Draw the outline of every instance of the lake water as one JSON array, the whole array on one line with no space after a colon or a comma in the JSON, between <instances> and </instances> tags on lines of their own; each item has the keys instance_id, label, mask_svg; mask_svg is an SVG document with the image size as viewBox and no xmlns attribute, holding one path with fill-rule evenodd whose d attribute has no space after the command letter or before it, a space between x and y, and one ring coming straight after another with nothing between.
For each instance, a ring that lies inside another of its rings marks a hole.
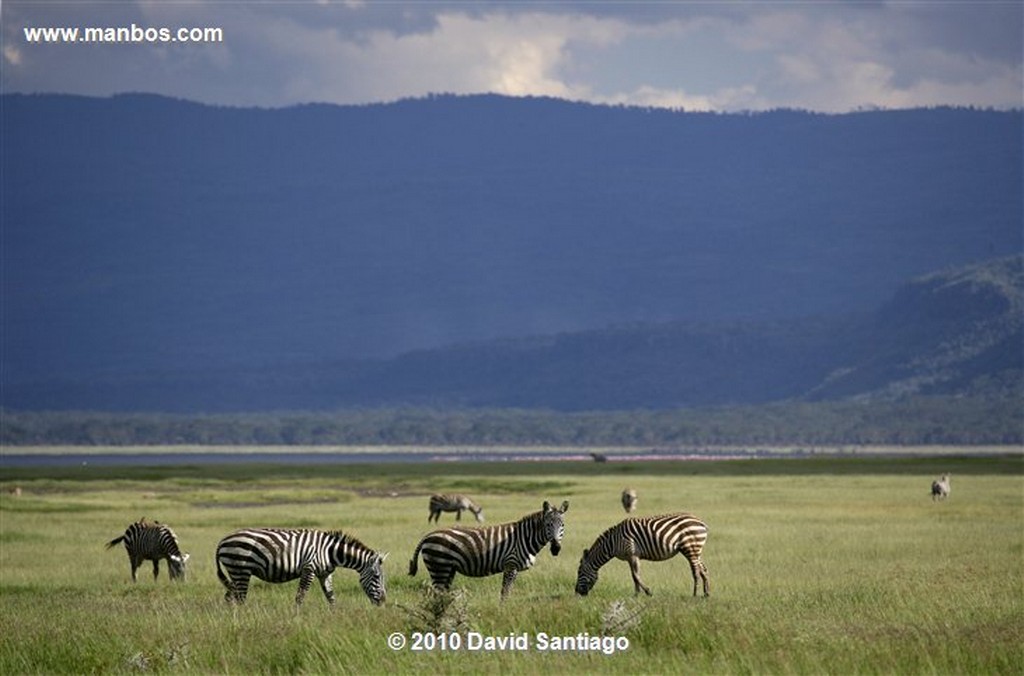
<instances>
[{"instance_id":1,"label":"lake water","mask_svg":"<svg viewBox=\"0 0 1024 676\"><path fill-rule=\"evenodd\" d=\"M588 453L486 452L435 453L413 452L308 453L296 452L236 453L210 453L194 452L186 453L162 452L138 454L104 453L90 454L28 454L6 453L0 455L0 469L26 467L121 466L169 466L235 464L280 464L303 465L453 462L536 462L569 461L594 462ZM609 462L664 460L726 460L765 456L761 454L696 454L692 452L653 452L647 453L636 453L606 456Z\"/></svg>"}]
</instances>

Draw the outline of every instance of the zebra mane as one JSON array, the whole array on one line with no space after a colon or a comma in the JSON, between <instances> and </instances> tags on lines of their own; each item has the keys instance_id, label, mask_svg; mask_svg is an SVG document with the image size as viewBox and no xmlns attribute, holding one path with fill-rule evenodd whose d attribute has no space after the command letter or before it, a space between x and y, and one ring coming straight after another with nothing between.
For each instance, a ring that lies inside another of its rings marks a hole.
<instances>
[{"instance_id":1,"label":"zebra mane","mask_svg":"<svg viewBox=\"0 0 1024 676\"><path fill-rule=\"evenodd\" d=\"M528 523L536 521L538 523L542 521L544 512L541 510L528 514L522 517L516 521L511 523L516 524Z\"/></svg>"},{"instance_id":2,"label":"zebra mane","mask_svg":"<svg viewBox=\"0 0 1024 676\"><path fill-rule=\"evenodd\" d=\"M327 530L326 533L338 540L339 544L355 546L370 551L374 551L357 538L341 530Z\"/></svg>"}]
</instances>

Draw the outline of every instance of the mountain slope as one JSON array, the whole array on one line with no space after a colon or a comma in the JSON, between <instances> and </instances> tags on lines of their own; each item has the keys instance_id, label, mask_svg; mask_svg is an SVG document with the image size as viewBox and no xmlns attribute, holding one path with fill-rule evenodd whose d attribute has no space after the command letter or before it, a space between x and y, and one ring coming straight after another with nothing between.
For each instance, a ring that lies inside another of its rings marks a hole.
<instances>
[{"instance_id":1,"label":"mountain slope","mask_svg":"<svg viewBox=\"0 0 1024 676\"><path fill-rule=\"evenodd\" d=\"M928 275L906 284L859 332L863 343L855 352L855 361L838 369L811 393L816 398L836 398L853 395L896 396L906 394L962 394L978 387L992 391L1015 390L1019 395L1022 385L1024 302L1024 272L1021 255L955 270Z\"/></svg>"},{"instance_id":2,"label":"mountain slope","mask_svg":"<svg viewBox=\"0 0 1024 676\"><path fill-rule=\"evenodd\" d=\"M830 400L854 398L891 398L917 394L1023 396L1024 257L1017 256L920 277L904 285L878 311L835 318L700 326L685 322L639 324L524 339L495 341L412 352L393 359L319 363L251 369L153 373L38 382L24 387L8 387L8 397L31 409L99 408L108 410L197 412L426 406L436 408L512 407L569 411L745 405L787 400Z\"/></svg>"}]
</instances>

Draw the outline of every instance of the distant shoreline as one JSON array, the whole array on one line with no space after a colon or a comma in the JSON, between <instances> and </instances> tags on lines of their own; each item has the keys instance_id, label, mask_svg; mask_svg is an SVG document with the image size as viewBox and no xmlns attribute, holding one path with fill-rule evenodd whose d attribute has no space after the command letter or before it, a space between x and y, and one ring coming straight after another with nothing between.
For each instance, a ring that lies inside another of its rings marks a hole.
<instances>
[{"instance_id":1,"label":"distant shoreline","mask_svg":"<svg viewBox=\"0 0 1024 676\"><path fill-rule=\"evenodd\" d=\"M385 454L459 456L512 454L536 456L547 455L555 456L596 454L604 456L696 455L713 457L723 455L756 457L761 455L784 456L833 455L837 456L884 455L932 456L937 455L991 455L1024 454L1024 445L912 445L906 446L884 445L860 446L856 445L718 446L609 446L509 446L463 445L441 446L401 445L267 445L189 445L150 445L100 446L84 445L50 446L5 446L0 449L0 458L9 456L174 455L376 455Z\"/></svg>"}]
</instances>

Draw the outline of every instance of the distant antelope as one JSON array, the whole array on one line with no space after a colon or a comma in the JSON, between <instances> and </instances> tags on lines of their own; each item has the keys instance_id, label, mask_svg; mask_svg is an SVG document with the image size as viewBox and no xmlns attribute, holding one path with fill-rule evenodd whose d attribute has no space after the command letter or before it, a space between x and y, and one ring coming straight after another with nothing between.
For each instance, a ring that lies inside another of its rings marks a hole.
<instances>
[{"instance_id":1,"label":"distant antelope","mask_svg":"<svg viewBox=\"0 0 1024 676\"><path fill-rule=\"evenodd\" d=\"M474 514L477 522L484 522L483 509L465 495L457 494L436 494L431 496L429 503L428 523L432 521L438 522L442 512L456 512L456 520L460 522L462 511L469 511Z\"/></svg>"},{"instance_id":2,"label":"distant antelope","mask_svg":"<svg viewBox=\"0 0 1024 676\"><path fill-rule=\"evenodd\" d=\"M624 509L627 513L632 513L636 507L638 499L636 490L631 488L627 488L623 490L621 497L621 502Z\"/></svg>"},{"instance_id":3,"label":"distant antelope","mask_svg":"<svg viewBox=\"0 0 1024 676\"><path fill-rule=\"evenodd\" d=\"M931 495L933 500L942 500L948 497L951 491L950 476L947 472L939 478L932 482Z\"/></svg>"}]
</instances>

